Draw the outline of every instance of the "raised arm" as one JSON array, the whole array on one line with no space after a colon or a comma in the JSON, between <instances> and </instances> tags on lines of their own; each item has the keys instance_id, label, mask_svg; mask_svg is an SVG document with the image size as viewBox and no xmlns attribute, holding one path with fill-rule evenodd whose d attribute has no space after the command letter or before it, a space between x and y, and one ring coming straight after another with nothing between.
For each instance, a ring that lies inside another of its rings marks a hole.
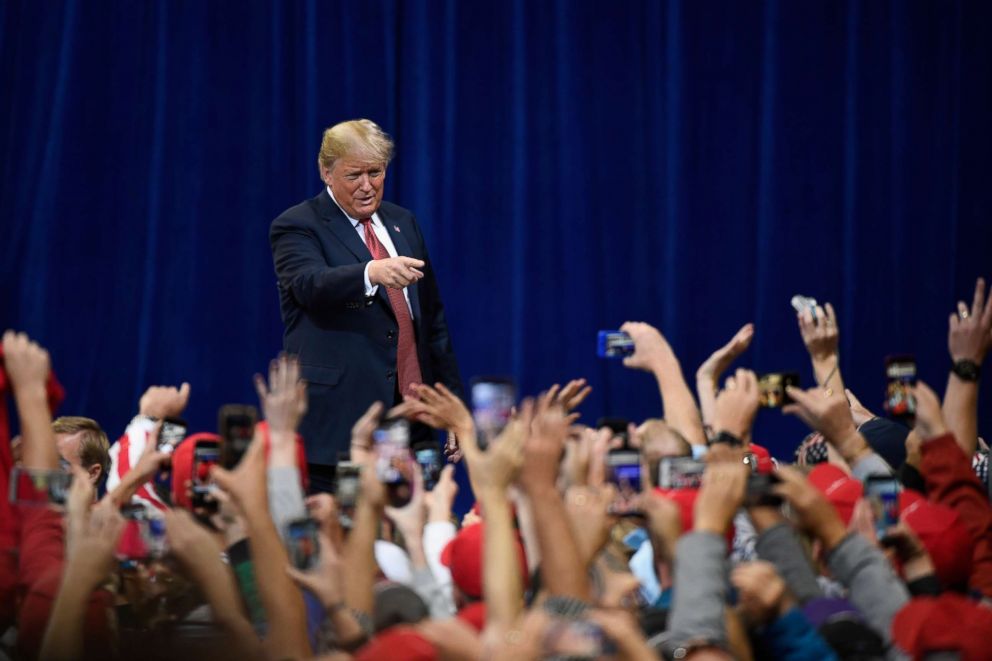
<instances>
[{"instance_id":1,"label":"raised arm","mask_svg":"<svg viewBox=\"0 0 992 661\"><path fill-rule=\"evenodd\" d=\"M741 327L730 341L710 355L696 371L696 388L702 419L704 426L712 428L714 423L716 395L719 388L719 378L736 358L740 356L749 346L754 336L754 326L751 322Z\"/></svg>"},{"instance_id":2,"label":"raised arm","mask_svg":"<svg viewBox=\"0 0 992 661\"><path fill-rule=\"evenodd\" d=\"M59 459L51 424L51 419L46 392L46 384L50 368L50 361L47 351L34 342L25 334L7 330L3 336L3 356L5 370L10 380L21 425L22 449L22 463L25 468L54 470L58 468Z\"/></svg>"},{"instance_id":3,"label":"raised arm","mask_svg":"<svg viewBox=\"0 0 992 661\"><path fill-rule=\"evenodd\" d=\"M663 404L665 419L670 426L678 431L693 445L706 445L706 439L700 414L692 394L684 378L679 361L671 347L659 331L646 323L638 322L627 322L620 328L632 338L635 348L634 353L623 360L625 366L650 372L656 378Z\"/></svg>"},{"instance_id":4,"label":"raised arm","mask_svg":"<svg viewBox=\"0 0 992 661\"><path fill-rule=\"evenodd\" d=\"M815 311L807 308L797 315L801 336L809 354L816 383L823 388L832 392L843 393L845 389L840 369L839 356L839 329L833 306L828 302L824 307L816 306Z\"/></svg>"},{"instance_id":5,"label":"raised arm","mask_svg":"<svg viewBox=\"0 0 992 661\"><path fill-rule=\"evenodd\" d=\"M984 279L978 278L970 310L963 300L958 302L958 310L949 316L948 348L953 368L949 376L943 404L943 415L958 444L969 458L974 454L977 444L977 416L978 384L980 368L992 343L992 297L987 295Z\"/></svg>"}]
</instances>

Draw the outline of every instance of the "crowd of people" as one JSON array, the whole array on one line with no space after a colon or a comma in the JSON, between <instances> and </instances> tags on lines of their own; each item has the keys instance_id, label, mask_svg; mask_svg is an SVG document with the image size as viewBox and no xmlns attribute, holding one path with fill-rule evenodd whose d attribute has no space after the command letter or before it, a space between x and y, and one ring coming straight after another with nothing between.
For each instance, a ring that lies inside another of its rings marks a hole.
<instances>
[{"instance_id":1,"label":"crowd of people","mask_svg":"<svg viewBox=\"0 0 992 661\"><path fill-rule=\"evenodd\" d=\"M13 394L20 435L10 439L6 404L0 410L0 498L0 658L425 659L992 659L992 505L989 498L988 449L977 433L978 371L992 343L992 303L980 279L971 304L960 303L949 319L948 350L954 365L942 399L922 381L907 385L916 415L897 421L873 415L845 388L838 361L838 323L831 305L804 308L798 315L799 332L809 352L816 388L785 387L785 410L811 427L790 457L772 458L751 431L763 395L757 375L744 368L722 377L750 343L756 329L747 324L697 370L694 396L674 350L656 328L632 321L622 327L634 344L623 364L655 375L665 415L622 430L583 425L578 411L591 389L581 378L521 401L499 436L480 447L470 409L445 386L413 385L413 395L389 411L375 403L353 426L349 459L359 475L350 493L308 493L306 463L297 429L308 402L297 359L282 354L256 382L263 419L236 465L214 462L202 470L194 434L175 444L161 443L164 422L182 416L190 386L149 388L125 434L112 447L98 423L83 417L51 418L63 395L45 350L22 333L4 333L0 392ZM381 481L374 431L384 417L414 420L454 435L476 505L460 519L452 513L458 487L449 464L429 486L411 457L406 496ZM45 503L29 503L23 493L60 473L73 476L63 494L49 487ZM612 459L619 452L638 453L640 480L618 480ZM676 466L688 467L683 482L671 480ZM701 479L693 483L691 466L702 466Z\"/></svg>"}]
</instances>

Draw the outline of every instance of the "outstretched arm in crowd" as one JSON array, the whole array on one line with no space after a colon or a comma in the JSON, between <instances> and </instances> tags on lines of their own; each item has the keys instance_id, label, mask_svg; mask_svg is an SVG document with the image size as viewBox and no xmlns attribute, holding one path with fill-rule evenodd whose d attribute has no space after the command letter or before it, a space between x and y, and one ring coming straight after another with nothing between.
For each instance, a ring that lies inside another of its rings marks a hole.
<instances>
[{"instance_id":1,"label":"outstretched arm in crowd","mask_svg":"<svg viewBox=\"0 0 992 661\"><path fill-rule=\"evenodd\" d=\"M730 341L722 347L718 349L696 370L696 388L703 424L713 430L714 423L716 396L719 389L719 379L734 360L747 350L754 336L754 324L748 323L741 327Z\"/></svg>"},{"instance_id":2,"label":"outstretched arm in crowd","mask_svg":"<svg viewBox=\"0 0 992 661\"><path fill-rule=\"evenodd\" d=\"M788 385L787 390L795 402L784 407L783 412L796 415L814 430L819 431L830 444L838 450L842 457L850 466L855 477L864 480L867 476L876 474L887 475L892 473L892 468L878 455L872 449L855 425L850 410L850 406L843 390L813 388L805 391Z\"/></svg>"},{"instance_id":3,"label":"outstretched arm in crowd","mask_svg":"<svg viewBox=\"0 0 992 661\"><path fill-rule=\"evenodd\" d=\"M841 373L839 359L839 327L833 307L829 302L822 307L818 305L815 310L805 309L797 315L800 332L804 343L810 356L815 380L820 387L834 393L844 393L845 389Z\"/></svg>"},{"instance_id":4,"label":"outstretched arm in crowd","mask_svg":"<svg viewBox=\"0 0 992 661\"><path fill-rule=\"evenodd\" d=\"M507 490L516 477L524 459L523 448L533 416L533 403L528 400L522 403L520 413L506 427L486 453L479 449L473 436L465 437L461 444L482 512L485 526L483 545L483 593L486 604L486 636L502 636L513 624L523 607L522 575L519 563L511 510Z\"/></svg>"},{"instance_id":5,"label":"outstretched arm in crowd","mask_svg":"<svg viewBox=\"0 0 992 661\"><path fill-rule=\"evenodd\" d=\"M25 468L53 470L58 468L59 458L51 425L52 421L46 393L46 385L50 368L50 359L47 351L34 342L25 334L7 330L3 336L3 348L4 368L10 380L20 421L22 442L22 463Z\"/></svg>"},{"instance_id":6,"label":"outstretched arm in crowd","mask_svg":"<svg viewBox=\"0 0 992 661\"><path fill-rule=\"evenodd\" d=\"M246 659L264 659L263 649L244 611L236 580L230 566L221 559L221 548L214 537L184 510L170 510L165 513L166 531L170 552L179 562L184 572L193 580L208 603L214 620L226 635L226 640L234 657Z\"/></svg>"},{"instance_id":7,"label":"outstretched arm in crowd","mask_svg":"<svg viewBox=\"0 0 992 661\"><path fill-rule=\"evenodd\" d=\"M627 322L620 328L632 338L635 348L634 353L624 359L624 366L651 372L656 378L663 403L665 419L670 426L679 432L693 445L706 445L706 439L700 414L690 389L685 381L679 361L671 347L659 331L646 323L638 322Z\"/></svg>"},{"instance_id":8,"label":"outstretched arm in crowd","mask_svg":"<svg viewBox=\"0 0 992 661\"><path fill-rule=\"evenodd\" d=\"M541 573L543 586L550 595L588 601L590 597L589 583L578 545L571 528L564 503L556 485L560 460L562 455L568 427L568 421L562 407L552 404L546 396L537 400L524 451L527 459L520 472L520 484L531 503L538 544L542 554Z\"/></svg>"},{"instance_id":9,"label":"outstretched arm in crowd","mask_svg":"<svg viewBox=\"0 0 992 661\"><path fill-rule=\"evenodd\" d=\"M782 482L774 487L775 492L787 500L801 527L820 542L826 555L831 575L848 588L850 601L865 617L867 622L886 643L891 643L891 623L896 613L909 599L909 593L900 579L896 576L884 555L864 537L857 533L850 533L831 504L798 470L784 466L777 471Z\"/></svg>"},{"instance_id":10,"label":"outstretched arm in crowd","mask_svg":"<svg viewBox=\"0 0 992 661\"><path fill-rule=\"evenodd\" d=\"M972 470L970 459L961 451L943 418L937 395L924 382L918 382L914 390L917 406L916 429L923 441L921 447L922 459L920 469L925 481L930 498L955 510L971 534L974 544L972 551L972 572L969 579L969 586L986 597L992 598L992 509L984 488Z\"/></svg>"},{"instance_id":11,"label":"outstretched arm in crowd","mask_svg":"<svg viewBox=\"0 0 992 661\"><path fill-rule=\"evenodd\" d=\"M113 566L115 548L123 526L123 520L118 511L111 503L104 503L94 508L90 507L94 497L94 489L84 470L76 468L67 503L68 525L72 531L66 564L61 583L44 636L40 658L47 660L76 659L83 657L85 615L90 596L107 578Z\"/></svg>"},{"instance_id":12,"label":"outstretched arm in crowd","mask_svg":"<svg viewBox=\"0 0 992 661\"><path fill-rule=\"evenodd\" d=\"M270 515L266 483L266 470L262 437L257 431L255 437L238 466L232 472L216 467L213 472L214 481L227 492L238 509L244 514L246 530L252 554L252 562L260 597L269 625L269 634L265 642L267 651L278 658L306 658L311 653L307 636L305 607L301 593L285 572L288 556Z\"/></svg>"},{"instance_id":13,"label":"outstretched arm in crowd","mask_svg":"<svg viewBox=\"0 0 992 661\"><path fill-rule=\"evenodd\" d=\"M992 296L987 295L984 279L979 278L976 285L971 309L962 300L958 304L958 310L949 316L948 348L952 364L969 363L980 368L992 343ZM977 444L977 418L978 380L968 380L952 371L949 376L943 404L943 414L949 429L968 458L974 454Z\"/></svg>"}]
</instances>

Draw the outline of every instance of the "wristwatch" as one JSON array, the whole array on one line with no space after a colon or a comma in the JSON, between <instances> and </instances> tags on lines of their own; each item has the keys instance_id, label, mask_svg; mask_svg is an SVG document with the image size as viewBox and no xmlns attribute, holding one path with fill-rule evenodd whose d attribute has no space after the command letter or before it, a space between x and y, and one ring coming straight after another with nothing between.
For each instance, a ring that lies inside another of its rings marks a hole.
<instances>
[{"instance_id":1,"label":"wristwatch","mask_svg":"<svg viewBox=\"0 0 992 661\"><path fill-rule=\"evenodd\" d=\"M950 370L963 381L972 382L978 382L980 377L981 369L979 364L969 359L963 359L954 362Z\"/></svg>"},{"instance_id":2,"label":"wristwatch","mask_svg":"<svg viewBox=\"0 0 992 661\"><path fill-rule=\"evenodd\" d=\"M720 443L725 443L732 447L743 447L743 441L733 434L722 429L715 437L709 439L708 444L711 446Z\"/></svg>"}]
</instances>

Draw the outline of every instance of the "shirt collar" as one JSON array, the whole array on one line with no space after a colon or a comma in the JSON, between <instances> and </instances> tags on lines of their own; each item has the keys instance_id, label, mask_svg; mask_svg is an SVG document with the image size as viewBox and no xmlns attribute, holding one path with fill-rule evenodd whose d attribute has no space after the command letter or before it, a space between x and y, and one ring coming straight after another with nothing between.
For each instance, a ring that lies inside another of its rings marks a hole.
<instances>
[{"instance_id":1,"label":"shirt collar","mask_svg":"<svg viewBox=\"0 0 992 661\"><path fill-rule=\"evenodd\" d=\"M326 189L331 199L339 209L356 229L360 227L360 221L350 216L341 206L337 201L330 187L327 185ZM382 226L382 224L376 211L371 217L372 226Z\"/></svg>"}]
</instances>

